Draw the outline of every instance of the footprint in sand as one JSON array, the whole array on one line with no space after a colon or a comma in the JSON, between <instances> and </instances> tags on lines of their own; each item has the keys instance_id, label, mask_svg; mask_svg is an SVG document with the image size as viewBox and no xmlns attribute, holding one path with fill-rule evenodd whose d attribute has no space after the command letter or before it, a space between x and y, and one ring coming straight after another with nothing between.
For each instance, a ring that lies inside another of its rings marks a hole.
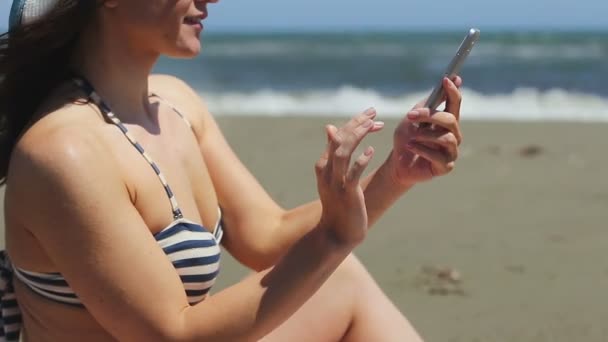
<instances>
[{"instance_id":1,"label":"footprint in sand","mask_svg":"<svg viewBox=\"0 0 608 342\"><path fill-rule=\"evenodd\" d=\"M430 295L436 295L445 296L452 295L465 296L466 292L463 287L462 275L457 269L449 267L427 266L422 266L415 280L416 286L423 289Z\"/></svg>"}]
</instances>

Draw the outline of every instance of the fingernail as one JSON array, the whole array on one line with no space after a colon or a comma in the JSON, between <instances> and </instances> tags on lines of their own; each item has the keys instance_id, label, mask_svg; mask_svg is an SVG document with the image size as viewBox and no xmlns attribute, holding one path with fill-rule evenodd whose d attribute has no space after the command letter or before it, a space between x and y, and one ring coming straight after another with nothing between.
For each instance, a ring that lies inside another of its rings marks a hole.
<instances>
[{"instance_id":1,"label":"fingernail","mask_svg":"<svg viewBox=\"0 0 608 342\"><path fill-rule=\"evenodd\" d=\"M372 120L367 120L367 121L363 123L362 127L367 128L371 127L374 123Z\"/></svg>"},{"instance_id":2,"label":"fingernail","mask_svg":"<svg viewBox=\"0 0 608 342\"><path fill-rule=\"evenodd\" d=\"M364 153L366 156L370 156L374 151L373 147L369 146L364 152Z\"/></svg>"},{"instance_id":3,"label":"fingernail","mask_svg":"<svg viewBox=\"0 0 608 342\"><path fill-rule=\"evenodd\" d=\"M382 121L376 121L375 120L374 125L377 128L381 128L385 126L385 123Z\"/></svg>"},{"instance_id":4,"label":"fingernail","mask_svg":"<svg viewBox=\"0 0 608 342\"><path fill-rule=\"evenodd\" d=\"M415 119L419 117L420 116L420 112L416 110L412 110L414 111L410 111L407 115L408 118L411 119Z\"/></svg>"},{"instance_id":5,"label":"fingernail","mask_svg":"<svg viewBox=\"0 0 608 342\"><path fill-rule=\"evenodd\" d=\"M376 114L376 112L375 108L371 107L369 108L365 111L365 115L372 116Z\"/></svg>"}]
</instances>

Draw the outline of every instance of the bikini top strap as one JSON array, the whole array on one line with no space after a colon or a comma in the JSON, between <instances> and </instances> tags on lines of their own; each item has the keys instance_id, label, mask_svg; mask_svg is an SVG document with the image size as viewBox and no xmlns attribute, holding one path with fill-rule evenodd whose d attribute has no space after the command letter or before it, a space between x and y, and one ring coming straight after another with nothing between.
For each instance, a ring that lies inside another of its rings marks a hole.
<instances>
[{"instance_id":1,"label":"bikini top strap","mask_svg":"<svg viewBox=\"0 0 608 342\"><path fill-rule=\"evenodd\" d=\"M129 132L127 128L113 112L110 108L97 93L91 84L84 77L74 77L74 83L82 89L90 100L98 106L105 118L117 126L120 130L130 142L151 166L163 186L172 206L173 218L177 220L183 218L183 215L180 209L174 194L161 171L157 165L140 144L136 140L133 135Z\"/></svg>"},{"instance_id":2,"label":"bikini top strap","mask_svg":"<svg viewBox=\"0 0 608 342\"><path fill-rule=\"evenodd\" d=\"M152 96L157 98L163 103L172 109L185 123L190 129L193 129L191 122L188 119L179 109L170 102L156 93L152 92L151 95Z\"/></svg>"}]
</instances>

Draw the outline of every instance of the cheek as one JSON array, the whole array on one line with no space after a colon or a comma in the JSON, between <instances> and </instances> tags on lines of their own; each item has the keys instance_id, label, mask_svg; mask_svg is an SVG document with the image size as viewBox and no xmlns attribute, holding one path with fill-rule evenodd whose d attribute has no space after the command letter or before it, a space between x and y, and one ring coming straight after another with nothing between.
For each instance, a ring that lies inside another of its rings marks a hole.
<instances>
[{"instance_id":1,"label":"cheek","mask_svg":"<svg viewBox=\"0 0 608 342\"><path fill-rule=\"evenodd\" d=\"M175 40L179 38L182 33L184 25L183 24L184 17L187 15L188 7L178 6L175 0L171 0L165 7L159 9L155 16L149 16L154 19L147 24L155 30L161 30L164 39Z\"/></svg>"},{"instance_id":2,"label":"cheek","mask_svg":"<svg viewBox=\"0 0 608 342\"><path fill-rule=\"evenodd\" d=\"M158 15L158 13L150 13L150 15L142 16L132 26L136 27L139 43L147 45L154 48L163 50L169 45L180 39L183 30L182 19L168 13Z\"/></svg>"},{"instance_id":3,"label":"cheek","mask_svg":"<svg viewBox=\"0 0 608 342\"><path fill-rule=\"evenodd\" d=\"M177 9L175 0L168 0L164 1L154 0L138 0L132 2L132 6L129 7L129 16L139 27L141 31L146 31L151 35L157 35L160 33L164 37L176 37L179 33L181 23L189 8Z\"/></svg>"},{"instance_id":4,"label":"cheek","mask_svg":"<svg viewBox=\"0 0 608 342\"><path fill-rule=\"evenodd\" d=\"M157 22L151 24L157 28L162 30L162 35L164 39L172 40L176 40L181 36L183 29L182 20L175 18L165 18L163 25Z\"/></svg>"},{"instance_id":5,"label":"cheek","mask_svg":"<svg viewBox=\"0 0 608 342\"><path fill-rule=\"evenodd\" d=\"M185 16L188 12L193 2L193 0L172 0L168 1L170 2L169 6L170 6L172 10Z\"/></svg>"},{"instance_id":6,"label":"cheek","mask_svg":"<svg viewBox=\"0 0 608 342\"><path fill-rule=\"evenodd\" d=\"M129 16L134 21L129 25L137 31L136 45L145 45L147 49L152 49L162 54L187 57L197 54L200 50L200 42L192 28L188 25L184 25L183 21L189 10L193 0L172 0L164 1L148 0L150 5L146 6L134 7L129 9L131 11L139 10L139 12L131 12Z\"/></svg>"}]
</instances>

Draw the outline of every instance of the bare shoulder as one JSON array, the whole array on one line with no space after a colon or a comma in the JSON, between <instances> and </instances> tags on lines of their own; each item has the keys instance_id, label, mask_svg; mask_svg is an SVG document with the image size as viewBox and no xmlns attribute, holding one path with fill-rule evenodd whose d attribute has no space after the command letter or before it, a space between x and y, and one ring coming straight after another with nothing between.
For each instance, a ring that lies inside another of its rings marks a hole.
<instances>
[{"instance_id":1,"label":"bare shoulder","mask_svg":"<svg viewBox=\"0 0 608 342\"><path fill-rule=\"evenodd\" d=\"M104 145L100 143L101 132L106 125L95 106L85 103L67 103L59 107L45 111L30 125L16 144L11 165L18 166L26 156L28 160L37 160L41 158L50 162L72 156L72 152L93 148L98 151ZM49 108L48 104L43 106Z\"/></svg>"},{"instance_id":2,"label":"bare shoulder","mask_svg":"<svg viewBox=\"0 0 608 342\"><path fill-rule=\"evenodd\" d=\"M201 134L206 121L210 116L207 106L202 97L184 81L174 76L162 74L155 74L150 76L149 81L151 90L176 107L191 123L197 135Z\"/></svg>"},{"instance_id":3,"label":"bare shoulder","mask_svg":"<svg viewBox=\"0 0 608 342\"><path fill-rule=\"evenodd\" d=\"M99 118L91 106L84 104L67 104L45 113L28 128L18 141L13 151L8 171L6 196L13 209L24 208L28 210L37 210L31 206L43 202L36 199L43 193L51 194L55 191L60 191L85 185L101 173L118 173L117 168L113 168L114 162L108 146L104 142L102 131L105 125L104 121Z\"/></svg>"}]
</instances>

